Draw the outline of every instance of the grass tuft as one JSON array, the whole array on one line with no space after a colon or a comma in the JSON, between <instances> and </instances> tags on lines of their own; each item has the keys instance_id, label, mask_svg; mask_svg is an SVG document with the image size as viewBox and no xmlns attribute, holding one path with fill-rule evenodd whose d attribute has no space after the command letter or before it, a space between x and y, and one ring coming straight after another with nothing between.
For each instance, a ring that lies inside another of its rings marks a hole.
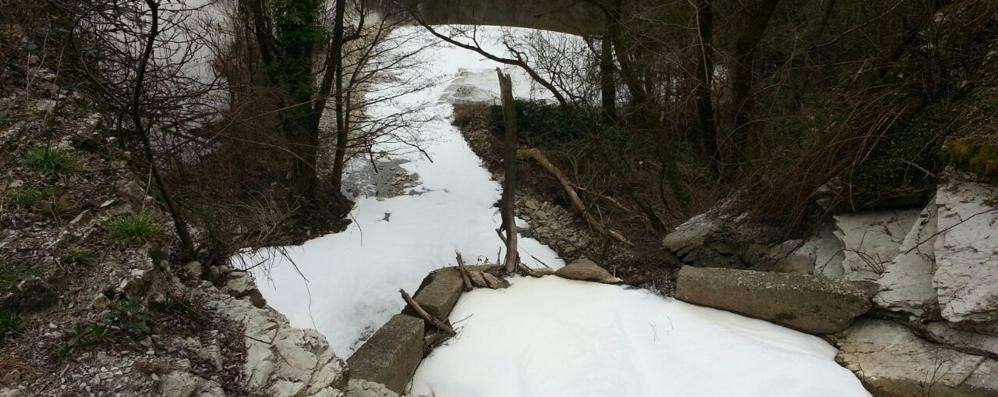
<instances>
[{"instance_id":1,"label":"grass tuft","mask_svg":"<svg viewBox=\"0 0 998 397\"><path fill-rule=\"evenodd\" d=\"M69 265L81 267L87 267L91 266L96 262L97 254L93 250L81 248L69 250L62 258L62 262Z\"/></svg>"},{"instance_id":2,"label":"grass tuft","mask_svg":"<svg viewBox=\"0 0 998 397\"><path fill-rule=\"evenodd\" d=\"M3 203L14 208L25 209L29 209L33 207L42 196L42 192L36 189L26 188L17 189L6 192L3 197Z\"/></svg>"},{"instance_id":3,"label":"grass tuft","mask_svg":"<svg viewBox=\"0 0 998 397\"><path fill-rule=\"evenodd\" d=\"M74 172L79 170L79 164L77 156L70 150L41 146L37 146L28 150L26 156L26 160L31 167L39 171L48 175L54 175Z\"/></svg>"},{"instance_id":4,"label":"grass tuft","mask_svg":"<svg viewBox=\"0 0 998 397\"><path fill-rule=\"evenodd\" d=\"M164 229L157 221L155 216L149 212L140 212L120 215L110 220L106 227L110 234L112 239L120 242L129 243L142 243L162 237L165 233Z\"/></svg>"}]
</instances>

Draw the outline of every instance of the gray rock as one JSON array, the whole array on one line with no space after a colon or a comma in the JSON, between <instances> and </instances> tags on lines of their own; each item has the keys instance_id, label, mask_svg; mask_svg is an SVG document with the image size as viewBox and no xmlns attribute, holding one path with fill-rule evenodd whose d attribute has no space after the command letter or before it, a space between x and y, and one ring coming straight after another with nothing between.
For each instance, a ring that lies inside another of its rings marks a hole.
<instances>
[{"instance_id":1,"label":"gray rock","mask_svg":"<svg viewBox=\"0 0 998 397\"><path fill-rule=\"evenodd\" d=\"M245 334L246 356L243 372L247 387L264 395L276 395L294 389L296 384L303 384L298 394L311 397L322 396L341 396L347 382L346 365L334 353L323 336L313 329L304 330L292 328L285 317L268 306L259 309L247 300L236 298L230 295L218 294L205 305L231 320L242 324Z\"/></svg>"},{"instance_id":2,"label":"gray rock","mask_svg":"<svg viewBox=\"0 0 998 397\"><path fill-rule=\"evenodd\" d=\"M403 314L397 314L383 326L352 355L347 362L350 369L352 379L361 379L383 384L396 393L403 393L405 388L422 359L424 344L424 323L422 319Z\"/></svg>"},{"instance_id":3,"label":"gray rock","mask_svg":"<svg viewBox=\"0 0 998 397\"><path fill-rule=\"evenodd\" d=\"M855 373L860 379L876 396L893 397L931 396L954 397L998 396L998 363L994 360L980 356L963 353L934 344L919 338L902 325L880 320L861 320L847 330L837 342L840 349L837 360Z\"/></svg>"},{"instance_id":4,"label":"gray rock","mask_svg":"<svg viewBox=\"0 0 998 397\"><path fill-rule=\"evenodd\" d=\"M886 270L878 281L881 290L874 299L875 305L890 311L907 313L915 320L921 320L938 312L937 305L936 292L932 284L932 280L935 268L934 244L937 220L935 203L930 203L922 212L900 246L898 255L886 265Z\"/></svg>"},{"instance_id":5,"label":"gray rock","mask_svg":"<svg viewBox=\"0 0 998 397\"><path fill-rule=\"evenodd\" d=\"M160 395L164 397L224 397L225 393L221 387L217 382L205 379L187 372L177 371L171 371L161 377L159 389Z\"/></svg>"},{"instance_id":6,"label":"gray rock","mask_svg":"<svg viewBox=\"0 0 998 397\"><path fill-rule=\"evenodd\" d=\"M998 187L970 181L956 174L950 174L947 182L938 189L936 197L938 208L938 235L934 244L937 269L933 281L943 317L952 322L998 322L998 225L998 205L994 201L998 194Z\"/></svg>"},{"instance_id":7,"label":"gray rock","mask_svg":"<svg viewBox=\"0 0 998 397\"><path fill-rule=\"evenodd\" d=\"M885 211L871 211L853 214L835 215L836 229L835 234L842 242L844 253L842 264L845 279L875 281L884 272L888 263L897 255L898 249L918 216L919 210L887 210Z\"/></svg>"},{"instance_id":8,"label":"gray rock","mask_svg":"<svg viewBox=\"0 0 998 397\"><path fill-rule=\"evenodd\" d=\"M382 384L361 379L350 379L346 392L346 397L399 397L399 395Z\"/></svg>"},{"instance_id":9,"label":"gray rock","mask_svg":"<svg viewBox=\"0 0 998 397\"><path fill-rule=\"evenodd\" d=\"M950 346L958 350L975 354L989 356L993 358L998 358L998 336L985 335L954 327L952 324L944 322L934 322L926 325L926 335L930 340Z\"/></svg>"},{"instance_id":10,"label":"gray rock","mask_svg":"<svg viewBox=\"0 0 998 397\"><path fill-rule=\"evenodd\" d=\"M622 280L614 276L604 269L589 259L583 258L572 262L565 266L556 270L554 274L562 278L587 281L592 281L610 284L616 284L622 282Z\"/></svg>"},{"instance_id":11,"label":"gray rock","mask_svg":"<svg viewBox=\"0 0 998 397\"><path fill-rule=\"evenodd\" d=\"M813 273L819 275L830 278L841 278L844 273L842 262L844 258L843 247L842 243L834 234L834 228L830 225L826 225L818 229L815 235L805 241L794 253L793 255L813 258Z\"/></svg>"},{"instance_id":12,"label":"gray rock","mask_svg":"<svg viewBox=\"0 0 998 397\"><path fill-rule=\"evenodd\" d=\"M191 279L197 280L201 278L203 273L203 269L201 263L198 261L191 261L184 265L183 268L184 274Z\"/></svg>"},{"instance_id":13,"label":"gray rock","mask_svg":"<svg viewBox=\"0 0 998 397\"><path fill-rule=\"evenodd\" d=\"M718 308L770 321L803 331L818 334L834 333L843 330L857 317L868 311L871 306L870 299L878 290L875 283L836 280L810 275L787 273L771 273L743 270L684 266L678 273L676 298L695 304Z\"/></svg>"},{"instance_id":14,"label":"gray rock","mask_svg":"<svg viewBox=\"0 0 998 397\"><path fill-rule=\"evenodd\" d=\"M262 307L267 304L261 293L257 288L250 273L242 271L234 271L228 274L228 278L224 287L225 292L239 299L248 298L253 305L257 307Z\"/></svg>"},{"instance_id":15,"label":"gray rock","mask_svg":"<svg viewBox=\"0 0 998 397\"><path fill-rule=\"evenodd\" d=\"M28 312L34 312L42 310L54 304L58 301L58 295L53 287L47 282L36 277L31 277L20 282L17 286L17 293L13 299L19 311Z\"/></svg>"}]
</instances>

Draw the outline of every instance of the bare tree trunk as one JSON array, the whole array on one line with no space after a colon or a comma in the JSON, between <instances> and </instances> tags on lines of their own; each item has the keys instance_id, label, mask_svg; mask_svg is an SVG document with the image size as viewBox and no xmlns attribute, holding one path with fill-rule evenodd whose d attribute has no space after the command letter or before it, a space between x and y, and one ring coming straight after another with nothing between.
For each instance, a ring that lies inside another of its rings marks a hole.
<instances>
[{"instance_id":1,"label":"bare tree trunk","mask_svg":"<svg viewBox=\"0 0 998 397\"><path fill-rule=\"evenodd\" d=\"M733 134L734 140L731 146L734 157L734 163L739 163L744 154L745 146L748 142L748 130L747 126L752 105L751 92L753 81L754 58L759 44L765 32L779 0L758 0L756 7L749 6L743 11L741 19L743 24L742 33L736 41L732 68L731 66L732 94L733 103L736 107L734 111Z\"/></svg>"},{"instance_id":2,"label":"bare tree trunk","mask_svg":"<svg viewBox=\"0 0 998 397\"><path fill-rule=\"evenodd\" d=\"M340 192L345 163L346 146L349 139L345 112L349 111L344 107L343 88L343 51L344 17L346 0L336 0L335 11L336 12L333 30L332 47L330 51L333 55L333 64L326 67L332 67L335 78L334 100L336 124L336 138L333 165L332 186L335 191Z\"/></svg>"},{"instance_id":3,"label":"bare tree trunk","mask_svg":"<svg viewBox=\"0 0 998 397\"><path fill-rule=\"evenodd\" d=\"M151 23L148 35L137 69L136 77L130 103L132 122L136 132L141 139L144 155L154 181L173 221L177 234L181 241L181 255L185 258L193 257L194 251L194 245L186 223L179 211L175 201L164 183L155 159L148 133L142 119L141 99L147 67L153 51L156 38L159 34L159 3L155 0L146 0L146 4L150 10Z\"/></svg>"},{"instance_id":4,"label":"bare tree trunk","mask_svg":"<svg viewBox=\"0 0 998 397\"><path fill-rule=\"evenodd\" d=\"M717 142L717 136L712 97L713 76L714 72L712 41L712 0L700 0L696 7L698 42L699 51L696 74L697 84L694 90L698 116L698 125L699 139L702 153L708 158L715 173L720 174L720 161Z\"/></svg>"},{"instance_id":5,"label":"bare tree trunk","mask_svg":"<svg viewBox=\"0 0 998 397\"><path fill-rule=\"evenodd\" d=\"M600 53L600 78L601 90L602 110L604 118L608 123L613 123L617 120L616 99L616 85L614 77L614 69L613 49L612 42L608 35L601 40L602 47Z\"/></svg>"},{"instance_id":6,"label":"bare tree trunk","mask_svg":"<svg viewBox=\"0 0 998 397\"><path fill-rule=\"evenodd\" d=\"M511 79L508 75L504 75L498 67L497 74L499 79L504 121L505 136L504 149L504 181L501 202L502 206L501 210L502 222L501 230L505 231L505 243L506 247L505 266L506 272L511 273L516 271L519 263L517 245L517 232L515 222L515 198L517 162L517 129Z\"/></svg>"}]
</instances>

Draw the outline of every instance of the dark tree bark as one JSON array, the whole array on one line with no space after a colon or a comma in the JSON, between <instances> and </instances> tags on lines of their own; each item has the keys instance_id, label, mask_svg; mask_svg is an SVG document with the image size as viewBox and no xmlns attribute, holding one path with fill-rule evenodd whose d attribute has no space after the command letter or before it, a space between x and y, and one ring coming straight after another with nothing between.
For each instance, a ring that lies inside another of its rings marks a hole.
<instances>
[{"instance_id":1,"label":"dark tree bark","mask_svg":"<svg viewBox=\"0 0 998 397\"><path fill-rule=\"evenodd\" d=\"M512 85L510 77L497 68L504 121L505 138L504 143L504 178L501 202L502 206L501 210L502 224L501 229L505 231L505 244L507 250L504 263L506 272L512 273L517 270L519 263L517 244L517 232L515 222L515 199L517 164L517 132L515 104L512 93Z\"/></svg>"},{"instance_id":2,"label":"dark tree bark","mask_svg":"<svg viewBox=\"0 0 998 397\"><path fill-rule=\"evenodd\" d=\"M746 6L741 16L742 33L736 41L732 64L730 68L732 85L732 98L734 106L732 151L734 164L741 161L749 133L747 125L752 106L751 92L753 83L754 60L758 45L764 35L779 0L759 0L753 4Z\"/></svg>"},{"instance_id":3,"label":"dark tree bark","mask_svg":"<svg viewBox=\"0 0 998 397\"><path fill-rule=\"evenodd\" d=\"M600 53L600 77L602 112L604 119L611 124L615 122L617 118L616 99L616 84L614 76L615 72L612 43L609 37L604 37L601 41L602 47Z\"/></svg>"},{"instance_id":4,"label":"dark tree bark","mask_svg":"<svg viewBox=\"0 0 998 397\"><path fill-rule=\"evenodd\" d=\"M694 91L698 116L697 123L701 150L703 154L710 162L715 174L720 173L720 160L718 150L716 126L712 99L714 66L713 61L712 36L712 0L702 0L697 4L696 17L698 36L698 47L696 77L697 82Z\"/></svg>"},{"instance_id":5,"label":"dark tree bark","mask_svg":"<svg viewBox=\"0 0 998 397\"><path fill-rule=\"evenodd\" d=\"M159 33L159 2L155 0L146 0L145 4L149 7L151 22L148 35L137 67L135 80L130 103L130 114L134 128L141 141L145 160L148 166L154 182L165 204L174 224L178 236L181 242L181 257L190 259L194 254L194 245L186 223L179 210L169 190L164 183L153 153L152 145L142 118L142 99L143 87L147 68L154 49L155 41Z\"/></svg>"}]
</instances>

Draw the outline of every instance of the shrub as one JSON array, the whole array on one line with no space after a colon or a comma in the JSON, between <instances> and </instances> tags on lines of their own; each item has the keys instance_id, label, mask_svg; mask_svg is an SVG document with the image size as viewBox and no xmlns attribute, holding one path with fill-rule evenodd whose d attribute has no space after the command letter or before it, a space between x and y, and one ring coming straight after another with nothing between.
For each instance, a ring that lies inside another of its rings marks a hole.
<instances>
[{"instance_id":1,"label":"shrub","mask_svg":"<svg viewBox=\"0 0 998 397\"><path fill-rule=\"evenodd\" d=\"M575 140L585 136L594 126L590 123L576 111L565 109L556 104L552 104L544 101L524 100L514 100L519 142L527 144L536 144L544 142L562 142ZM489 106L487 123L490 129L501 136L505 127L502 107L498 105Z\"/></svg>"},{"instance_id":2,"label":"shrub","mask_svg":"<svg viewBox=\"0 0 998 397\"><path fill-rule=\"evenodd\" d=\"M0 341L2 341L6 338L15 335L20 326L21 320L17 313L1 310L0 311Z\"/></svg>"},{"instance_id":3,"label":"shrub","mask_svg":"<svg viewBox=\"0 0 998 397\"><path fill-rule=\"evenodd\" d=\"M165 232L162 226L158 224L155 216L149 212L140 212L120 215L115 217L108 222L107 229L114 240L127 243L143 243L163 236Z\"/></svg>"},{"instance_id":4,"label":"shrub","mask_svg":"<svg viewBox=\"0 0 998 397\"><path fill-rule=\"evenodd\" d=\"M19 283L27 278L40 276L42 273L40 268L29 266L22 262L6 262L0 261L0 291L13 288Z\"/></svg>"},{"instance_id":5,"label":"shrub","mask_svg":"<svg viewBox=\"0 0 998 397\"><path fill-rule=\"evenodd\" d=\"M75 325L65 332L63 354L69 355L79 349L94 346L111 341L111 329L107 325L91 323L89 324L81 324Z\"/></svg>"},{"instance_id":6,"label":"shrub","mask_svg":"<svg viewBox=\"0 0 998 397\"><path fill-rule=\"evenodd\" d=\"M72 151L56 148L41 146L37 146L28 150L26 157L28 163L31 167L48 175L52 175L77 171L79 167L77 156Z\"/></svg>"},{"instance_id":7,"label":"shrub","mask_svg":"<svg viewBox=\"0 0 998 397\"><path fill-rule=\"evenodd\" d=\"M69 250L62 258L62 262L69 265L86 267L94 264L96 260L97 256L93 250L81 248Z\"/></svg>"},{"instance_id":8,"label":"shrub","mask_svg":"<svg viewBox=\"0 0 998 397\"><path fill-rule=\"evenodd\" d=\"M36 189L25 188L21 189L16 189L8 192L4 195L3 202L11 207L25 209L32 208L37 202L42 195L42 193Z\"/></svg>"},{"instance_id":9,"label":"shrub","mask_svg":"<svg viewBox=\"0 0 998 397\"><path fill-rule=\"evenodd\" d=\"M127 335L135 339L141 339L151 334L152 321L154 316L140 299L133 298L129 298L116 304L112 307L107 319L109 323L117 327Z\"/></svg>"}]
</instances>

